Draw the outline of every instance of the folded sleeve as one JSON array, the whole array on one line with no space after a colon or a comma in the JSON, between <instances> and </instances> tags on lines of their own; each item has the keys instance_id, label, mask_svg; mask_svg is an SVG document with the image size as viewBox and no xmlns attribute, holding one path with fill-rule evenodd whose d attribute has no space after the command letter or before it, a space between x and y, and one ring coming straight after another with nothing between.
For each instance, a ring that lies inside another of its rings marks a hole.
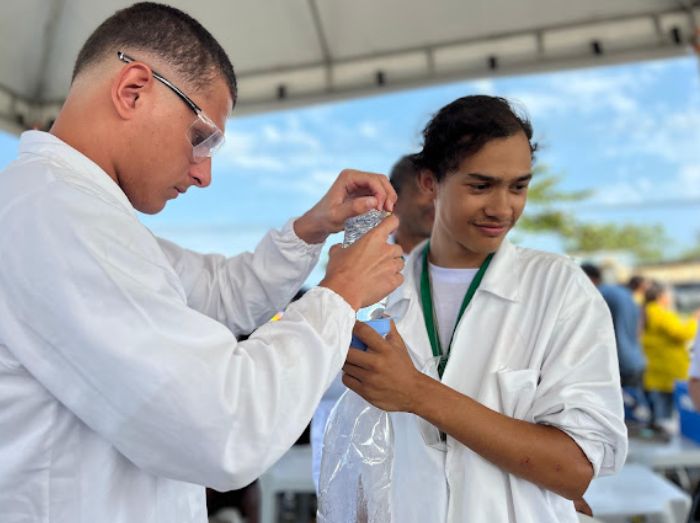
<instances>
[{"instance_id":1,"label":"folded sleeve","mask_svg":"<svg viewBox=\"0 0 700 523\"><path fill-rule=\"evenodd\" d=\"M613 326L608 308L596 288L583 276L579 276L580 271L572 271L564 291L563 303L547 348L547 352L541 371L532 413L535 422L555 426L569 435L584 452L592 465L596 476L612 474L621 468L626 458L627 448L627 434L624 422L623 404Z\"/></svg>"}]
</instances>

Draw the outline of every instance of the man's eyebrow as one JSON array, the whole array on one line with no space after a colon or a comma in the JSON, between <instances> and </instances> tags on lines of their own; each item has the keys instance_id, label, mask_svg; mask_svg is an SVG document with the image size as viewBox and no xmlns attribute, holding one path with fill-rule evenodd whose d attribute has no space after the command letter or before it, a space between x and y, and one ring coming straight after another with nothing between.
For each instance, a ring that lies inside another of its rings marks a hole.
<instances>
[{"instance_id":1,"label":"man's eyebrow","mask_svg":"<svg viewBox=\"0 0 700 523\"><path fill-rule=\"evenodd\" d=\"M474 178L480 181L487 182L499 182L503 179L496 177L483 174L479 173L466 173L466 176ZM533 177L532 173L528 173L519 177L514 180L516 182L523 182L528 181Z\"/></svg>"}]
</instances>

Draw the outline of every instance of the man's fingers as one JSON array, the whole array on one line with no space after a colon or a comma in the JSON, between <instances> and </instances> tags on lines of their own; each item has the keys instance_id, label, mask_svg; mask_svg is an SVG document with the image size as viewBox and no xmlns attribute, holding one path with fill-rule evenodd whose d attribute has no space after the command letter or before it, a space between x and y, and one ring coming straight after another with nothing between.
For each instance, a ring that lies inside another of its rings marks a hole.
<instances>
[{"instance_id":1,"label":"man's fingers","mask_svg":"<svg viewBox=\"0 0 700 523\"><path fill-rule=\"evenodd\" d=\"M372 372L359 366L350 364L346 362L342 368L342 370L344 373L349 375L361 382L365 382L372 373Z\"/></svg>"},{"instance_id":2,"label":"man's fingers","mask_svg":"<svg viewBox=\"0 0 700 523\"><path fill-rule=\"evenodd\" d=\"M359 390L362 385L360 381L347 373L343 373L341 381L347 387L355 392L359 394Z\"/></svg>"},{"instance_id":3,"label":"man's fingers","mask_svg":"<svg viewBox=\"0 0 700 523\"><path fill-rule=\"evenodd\" d=\"M330 256L334 255L338 251L342 249L342 245L340 244L335 244L331 246L329 250L329 256Z\"/></svg>"},{"instance_id":4,"label":"man's fingers","mask_svg":"<svg viewBox=\"0 0 700 523\"><path fill-rule=\"evenodd\" d=\"M346 170L346 184L345 182L346 191L351 195L356 194L360 191L365 191L369 189L370 194L374 195L377 199L377 208L386 210L392 212L397 198L396 193L390 182L386 176L380 174L351 170Z\"/></svg>"},{"instance_id":5,"label":"man's fingers","mask_svg":"<svg viewBox=\"0 0 700 523\"><path fill-rule=\"evenodd\" d=\"M378 199L374 196L364 196L362 197L356 197L343 203L339 208L340 218L343 222L349 218L363 214L378 207Z\"/></svg>"},{"instance_id":6,"label":"man's fingers","mask_svg":"<svg viewBox=\"0 0 700 523\"><path fill-rule=\"evenodd\" d=\"M396 203L398 197L395 190L391 184L389 179L384 175L380 175L377 177L386 195L386 197L383 203L383 209L390 212L393 212L395 203Z\"/></svg>"},{"instance_id":7,"label":"man's fingers","mask_svg":"<svg viewBox=\"0 0 700 523\"><path fill-rule=\"evenodd\" d=\"M372 360L372 356L368 355L364 350L356 348L351 346L351 347L347 354L346 359L346 364L354 365L355 366L364 368L369 369L373 367Z\"/></svg>"},{"instance_id":8,"label":"man's fingers","mask_svg":"<svg viewBox=\"0 0 700 523\"><path fill-rule=\"evenodd\" d=\"M390 320L390 328L389 332L386 337L386 340L390 342L397 341L395 340L400 340L401 338L396 328L396 326L393 320L394 319Z\"/></svg>"},{"instance_id":9,"label":"man's fingers","mask_svg":"<svg viewBox=\"0 0 700 523\"><path fill-rule=\"evenodd\" d=\"M397 229L399 224L399 218L395 215L390 215L385 218L373 229L367 233L367 236L372 235L377 235L381 237L385 244L389 236Z\"/></svg>"},{"instance_id":10,"label":"man's fingers","mask_svg":"<svg viewBox=\"0 0 700 523\"><path fill-rule=\"evenodd\" d=\"M381 352L382 349L385 348L386 340L370 326L362 322L356 321L355 325L352 333L367 345L369 351ZM366 358L371 358L370 354L362 354ZM364 363L368 363L368 359L364 359Z\"/></svg>"}]
</instances>

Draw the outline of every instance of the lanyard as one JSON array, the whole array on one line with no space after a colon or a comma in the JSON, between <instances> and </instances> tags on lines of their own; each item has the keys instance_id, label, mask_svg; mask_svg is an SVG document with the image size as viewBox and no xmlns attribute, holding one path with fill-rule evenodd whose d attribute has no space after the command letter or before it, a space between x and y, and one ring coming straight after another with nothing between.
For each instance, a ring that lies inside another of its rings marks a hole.
<instances>
[{"instance_id":1,"label":"lanyard","mask_svg":"<svg viewBox=\"0 0 700 523\"><path fill-rule=\"evenodd\" d=\"M450 352L452 341L457 327L466 309L473 297L482 280L485 273L493 257L493 253L490 253L483 262L473 279L464 297L450 340L450 345L445 353L442 349L440 341L435 325L434 311L431 290L428 263L429 245L429 241L423 252L423 258L420 287L423 312L424 319L432 349L433 356L441 358L438 367L439 376L442 377Z\"/></svg>"}]
</instances>

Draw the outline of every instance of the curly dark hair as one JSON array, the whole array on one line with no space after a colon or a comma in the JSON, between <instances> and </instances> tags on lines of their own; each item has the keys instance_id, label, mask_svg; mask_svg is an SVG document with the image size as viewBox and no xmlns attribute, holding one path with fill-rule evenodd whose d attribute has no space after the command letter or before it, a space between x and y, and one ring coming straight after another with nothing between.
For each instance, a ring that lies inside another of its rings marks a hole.
<instances>
[{"instance_id":1,"label":"curly dark hair","mask_svg":"<svg viewBox=\"0 0 700 523\"><path fill-rule=\"evenodd\" d=\"M117 51L124 51L128 54L144 51L156 54L166 61L191 85L198 90L204 89L221 74L228 86L234 105L237 97L237 83L233 67L225 51L210 33L197 21L182 11L166 5L150 2L141 2L116 12L102 23L89 37L79 52L73 71L72 79L93 63L108 57L116 57Z\"/></svg>"},{"instance_id":2,"label":"curly dark hair","mask_svg":"<svg viewBox=\"0 0 700 523\"><path fill-rule=\"evenodd\" d=\"M414 156L414 160L420 167L430 170L440 182L447 173L454 171L465 158L478 152L485 144L491 140L513 136L520 132L524 133L530 143L530 150L533 155L537 148L536 144L532 142L533 131L530 121L524 116L517 114L508 101L504 98L485 95L470 95L455 100L438 111L423 130L424 144L422 150Z\"/></svg>"}]
</instances>

